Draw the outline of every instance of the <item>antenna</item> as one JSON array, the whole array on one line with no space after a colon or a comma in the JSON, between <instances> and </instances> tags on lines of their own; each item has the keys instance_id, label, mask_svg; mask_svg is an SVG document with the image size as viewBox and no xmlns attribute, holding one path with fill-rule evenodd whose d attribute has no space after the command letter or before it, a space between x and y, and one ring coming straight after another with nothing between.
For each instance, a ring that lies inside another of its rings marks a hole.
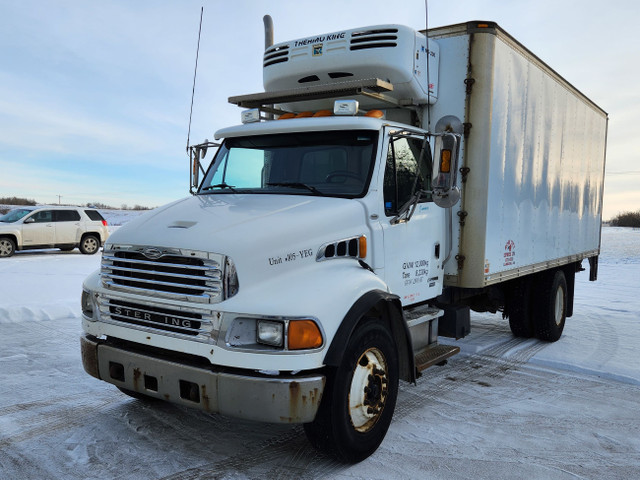
<instances>
[{"instance_id":1,"label":"antenna","mask_svg":"<svg viewBox=\"0 0 640 480\"><path fill-rule=\"evenodd\" d=\"M431 89L430 74L430 57L431 53L429 47L429 37L428 30L429 26L428 17L428 0L425 0L425 30L427 57L426 74L427 72L427 93L428 97L427 108L427 112L428 126L427 131L431 132L431 110L430 106L431 104L430 93Z\"/></svg>"},{"instance_id":2,"label":"antenna","mask_svg":"<svg viewBox=\"0 0 640 480\"><path fill-rule=\"evenodd\" d=\"M195 88L197 69L199 52L200 39L203 14L203 5L201 8L201 12L199 28L197 47L196 57L193 82L191 104L189 122L187 144L186 149L187 153L189 149L190 137L190 132L192 117L193 107Z\"/></svg>"}]
</instances>

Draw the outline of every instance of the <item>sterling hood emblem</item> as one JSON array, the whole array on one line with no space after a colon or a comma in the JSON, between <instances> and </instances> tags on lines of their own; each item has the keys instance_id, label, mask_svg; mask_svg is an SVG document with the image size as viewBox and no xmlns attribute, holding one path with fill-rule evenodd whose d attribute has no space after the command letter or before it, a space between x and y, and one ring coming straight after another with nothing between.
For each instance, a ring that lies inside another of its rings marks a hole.
<instances>
[{"instance_id":1,"label":"sterling hood emblem","mask_svg":"<svg viewBox=\"0 0 640 480\"><path fill-rule=\"evenodd\" d=\"M143 255L148 258L154 260L160 258L164 254L159 248L153 247L147 247L142 250Z\"/></svg>"}]
</instances>

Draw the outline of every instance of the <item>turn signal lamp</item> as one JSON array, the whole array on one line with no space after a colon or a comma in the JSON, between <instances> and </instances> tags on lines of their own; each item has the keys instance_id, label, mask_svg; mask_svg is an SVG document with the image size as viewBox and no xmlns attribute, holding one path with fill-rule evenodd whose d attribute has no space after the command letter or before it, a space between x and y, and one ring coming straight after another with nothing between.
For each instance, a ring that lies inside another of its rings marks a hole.
<instances>
[{"instance_id":1,"label":"turn signal lamp","mask_svg":"<svg viewBox=\"0 0 640 480\"><path fill-rule=\"evenodd\" d=\"M358 238L359 246L358 257L363 259L366 258L367 252L367 243L365 235Z\"/></svg>"},{"instance_id":2,"label":"turn signal lamp","mask_svg":"<svg viewBox=\"0 0 640 480\"><path fill-rule=\"evenodd\" d=\"M322 335L316 323L311 320L294 320L289 323L288 334L288 349L290 350L313 349L322 346L323 342Z\"/></svg>"}]
</instances>

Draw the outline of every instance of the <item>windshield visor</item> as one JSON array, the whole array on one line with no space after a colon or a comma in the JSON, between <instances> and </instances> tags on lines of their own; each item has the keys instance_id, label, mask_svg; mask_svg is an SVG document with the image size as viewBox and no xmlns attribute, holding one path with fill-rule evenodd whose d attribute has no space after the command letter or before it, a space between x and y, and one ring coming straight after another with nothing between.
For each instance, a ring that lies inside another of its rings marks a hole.
<instances>
[{"instance_id":1,"label":"windshield visor","mask_svg":"<svg viewBox=\"0 0 640 480\"><path fill-rule=\"evenodd\" d=\"M306 132L233 138L226 139L208 171L198 193L267 193L329 196L349 198L363 197L366 192L373 168L378 136L378 131L351 131Z\"/></svg>"}]
</instances>

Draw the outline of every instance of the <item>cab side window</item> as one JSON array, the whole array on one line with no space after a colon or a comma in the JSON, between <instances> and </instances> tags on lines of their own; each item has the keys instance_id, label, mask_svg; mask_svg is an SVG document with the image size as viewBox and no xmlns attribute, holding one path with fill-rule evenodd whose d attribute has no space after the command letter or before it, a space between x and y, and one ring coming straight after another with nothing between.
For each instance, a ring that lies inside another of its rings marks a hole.
<instances>
[{"instance_id":1,"label":"cab side window","mask_svg":"<svg viewBox=\"0 0 640 480\"><path fill-rule=\"evenodd\" d=\"M429 169L424 162L419 161L422 150L422 140L410 138L392 138L390 141L386 164L383 189L385 212L386 216L393 216L412 196L416 192L420 190L431 190L431 185ZM421 198L421 202L432 200L428 193Z\"/></svg>"}]
</instances>

